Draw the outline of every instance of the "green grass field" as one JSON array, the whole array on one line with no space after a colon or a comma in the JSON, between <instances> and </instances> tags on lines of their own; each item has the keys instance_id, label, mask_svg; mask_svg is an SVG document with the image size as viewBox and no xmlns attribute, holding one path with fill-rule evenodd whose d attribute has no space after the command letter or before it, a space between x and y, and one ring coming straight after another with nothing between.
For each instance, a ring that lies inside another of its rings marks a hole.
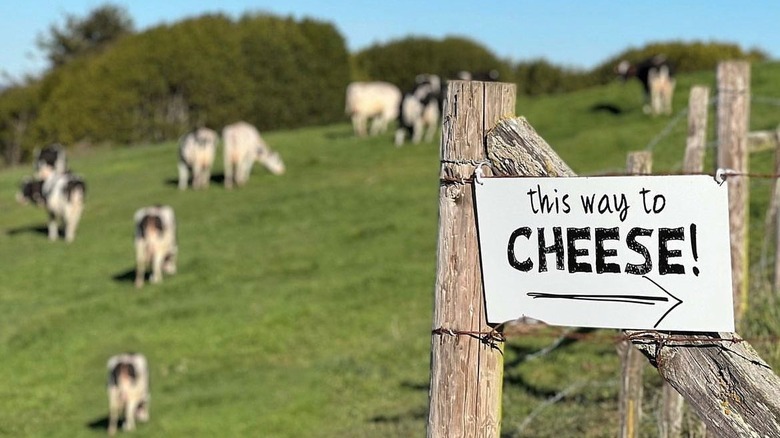
<instances>
[{"instance_id":1,"label":"green grass field","mask_svg":"<svg viewBox=\"0 0 780 438\"><path fill-rule=\"evenodd\" d=\"M44 210L16 204L13 197L21 177L32 172L28 166L0 171L0 298L0 364L0 436L90 437L106 433L105 361L113 354L129 350L143 352L149 359L152 383L152 419L133 434L139 437L403 437L424 435L428 397L430 338L436 253L439 151L435 143L394 148L389 138L356 139L347 124L263 134L270 145L282 154L289 172L277 178L257 166L247 187L227 192L219 183L203 192L177 190L175 143L70 151L71 167L88 180L87 206L74 244L46 240ZM524 360L526 355L550 344L562 329L550 329L536 335L510 339L506 349L503 436L613 436L617 427L618 364L612 331L603 330L536 360ZM622 170L627 151L643 149L675 119L642 115L639 84L605 86L567 95L518 100L518 110L578 173L589 174ZM136 208L155 203L171 204L177 213L180 255L179 274L137 291L133 286L132 215ZM743 336L772 337L780 331L778 306L758 277ZM687 121L683 116L653 148L658 172L680 169ZM760 259L764 215L772 180L753 182L751 260ZM753 66L753 93L780 98L780 64ZM647 369L648 386L643 436L654 436L657 374ZM752 129L773 129L780 121L776 106L753 104ZM713 84L713 73L679 78L674 109L684 108L691 83ZM780 364L780 352L774 343L757 343L760 352L773 364ZM772 152L753 156L754 170L771 172ZM590 110L601 103L615 105L621 114ZM569 389L557 404L544 404L549 398Z\"/></svg>"}]
</instances>

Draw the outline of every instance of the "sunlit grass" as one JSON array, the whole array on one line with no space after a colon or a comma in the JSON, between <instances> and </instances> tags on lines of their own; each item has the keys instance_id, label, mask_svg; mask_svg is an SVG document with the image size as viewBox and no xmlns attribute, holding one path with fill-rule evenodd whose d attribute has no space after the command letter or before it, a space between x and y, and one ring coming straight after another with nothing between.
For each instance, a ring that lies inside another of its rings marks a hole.
<instances>
[{"instance_id":1,"label":"sunlit grass","mask_svg":"<svg viewBox=\"0 0 780 438\"><path fill-rule=\"evenodd\" d=\"M346 123L332 126L265 133L266 141L283 155L289 173L277 178L257 166L247 187L228 192L218 184L203 192L176 190L175 143L72 152L70 165L88 181L87 208L75 243L49 243L40 229L45 223L44 211L16 204L12 197L21 178L31 170L26 166L0 172L0 294L0 361L4 373L0 386L0 436L100 436L107 413L104 367L109 355L132 349L148 355L152 377L152 419L133 436L407 437L424 435L427 412L430 344L437 233L438 147L434 143L393 148L390 137L355 139ZM561 332L552 329L538 334L512 338L507 346L503 412L505 436L613 436L617 428L618 373L614 331L598 331L538 360L524 361L524 356L550 344ZM518 110L579 174L622 171L627 152L646 148L653 140L657 172L677 171L682 161L687 122L684 117L670 128L675 116L650 118L642 113L639 84L627 83L536 99L518 98ZM137 291L133 286L132 213L139 207L154 203L170 203L178 214L180 253L179 274ZM778 334L776 298L765 288L755 288L743 335L767 338ZM763 222L771 181L755 180L751 205L751 259L755 264L764 249ZM754 94L780 97L780 66L774 64L754 67ZM691 84L714 82L714 75L706 73L679 78L674 111L683 110ZM772 129L779 121L773 107L753 105L752 129ZM647 390L644 431L652 437L656 392ZM769 363L780 364L776 342L756 344ZM771 172L772 153L756 155L752 165L760 172ZM648 369L648 388L658 387L659 377ZM595 109L608 104L620 109L618 115ZM543 405L547 399L568 390L557 404ZM656 139L665 128L669 135Z\"/></svg>"}]
</instances>

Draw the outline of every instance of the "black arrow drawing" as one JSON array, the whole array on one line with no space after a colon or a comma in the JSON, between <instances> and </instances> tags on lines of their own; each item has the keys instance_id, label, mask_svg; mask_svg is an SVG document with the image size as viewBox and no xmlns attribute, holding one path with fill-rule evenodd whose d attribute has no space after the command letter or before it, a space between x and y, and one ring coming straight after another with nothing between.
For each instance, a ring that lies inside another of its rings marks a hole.
<instances>
[{"instance_id":1,"label":"black arrow drawing","mask_svg":"<svg viewBox=\"0 0 780 438\"><path fill-rule=\"evenodd\" d=\"M669 302L670 298L663 296L625 295L609 295L587 294L565 294L538 292L530 292L526 295L534 299L560 299L589 301L612 302L618 302L645 305L653 305L663 302ZM676 302L676 303L667 310L655 324L652 328L656 328L661 322L670 312L684 302L678 298L647 276L641 277L649 281L664 292Z\"/></svg>"}]
</instances>

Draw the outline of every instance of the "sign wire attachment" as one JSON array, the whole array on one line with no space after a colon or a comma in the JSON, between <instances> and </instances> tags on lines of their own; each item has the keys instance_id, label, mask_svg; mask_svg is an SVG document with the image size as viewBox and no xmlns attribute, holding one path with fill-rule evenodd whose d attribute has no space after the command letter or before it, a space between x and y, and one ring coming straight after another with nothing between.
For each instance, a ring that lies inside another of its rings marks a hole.
<instances>
[{"instance_id":1,"label":"sign wire attachment","mask_svg":"<svg viewBox=\"0 0 780 438\"><path fill-rule=\"evenodd\" d=\"M735 176L740 174L733 169L723 168L718 168L715 173L714 179L718 185L723 185L726 181L729 176Z\"/></svg>"},{"instance_id":2,"label":"sign wire attachment","mask_svg":"<svg viewBox=\"0 0 780 438\"><path fill-rule=\"evenodd\" d=\"M474 181L478 184L482 185L484 184L483 180L485 176L481 166L485 166L489 165L489 161L481 161L476 163L475 164L474 177Z\"/></svg>"}]
</instances>

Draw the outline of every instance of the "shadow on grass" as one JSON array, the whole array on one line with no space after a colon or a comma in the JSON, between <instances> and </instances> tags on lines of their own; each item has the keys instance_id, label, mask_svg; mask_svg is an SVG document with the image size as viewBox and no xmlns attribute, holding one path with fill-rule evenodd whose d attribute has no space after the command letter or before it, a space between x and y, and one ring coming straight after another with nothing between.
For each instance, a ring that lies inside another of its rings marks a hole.
<instances>
[{"instance_id":1,"label":"shadow on grass","mask_svg":"<svg viewBox=\"0 0 780 438\"><path fill-rule=\"evenodd\" d=\"M112 276L112 280L122 283L134 283L135 279L135 275L136 273L135 268L130 268L130 269L120 272ZM146 277L148 277L149 273L146 273Z\"/></svg>"},{"instance_id":2,"label":"shadow on grass","mask_svg":"<svg viewBox=\"0 0 780 438\"><path fill-rule=\"evenodd\" d=\"M428 409L420 407L408 411L408 412L396 414L381 414L373 417L369 420L374 423L400 423L410 421L415 421L426 420L428 417Z\"/></svg>"},{"instance_id":3,"label":"shadow on grass","mask_svg":"<svg viewBox=\"0 0 780 438\"><path fill-rule=\"evenodd\" d=\"M594 113L599 112L608 113L614 115L621 115L624 111L619 107L613 104L609 103L600 102L593 105L589 108L590 112Z\"/></svg>"},{"instance_id":4,"label":"shadow on grass","mask_svg":"<svg viewBox=\"0 0 780 438\"><path fill-rule=\"evenodd\" d=\"M97 432L101 432L105 433L107 431L109 423L109 416L102 416L86 424L87 428ZM124 419L120 416L117 423L118 435L120 435L123 431ZM137 420L136 427L138 427L138 422Z\"/></svg>"},{"instance_id":5,"label":"shadow on grass","mask_svg":"<svg viewBox=\"0 0 780 438\"><path fill-rule=\"evenodd\" d=\"M217 185L223 185L225 180L224 173L216 173L210 175L210 183ZM164 181L164 185L177 187L179 182L178 178L168 178ZM188 182L188 189L191 189L191 178Z\"/></svg>"},{"instance_id":6,"label":"shadow on grass","mask_svg":"<svg viewBox=\"0 0 780 438\"><path fill-rule=\"evenodd\" d=\"M97 430L106 431L109 424L109 420L108 416L102 416L90 422L86 425L89 429L97 431ZM120 424L122 421L120 418Z\"/></svg>"},{"instance_id":7,"label":"shadow on grass","mask_svg":"<svg viewBox=\"0 0 780 438\"><path fill-rule=\"evenodd\" d=\"M427 420L428 415L428 411L427 407L419 407L415 408L411 408L406 412L392 414L388 413L380 414L370 418L370 421L374 423L381 423L386 424L391 423L396 424L413 421ZM409 381L405 381L400 383L400 386L405 389L409 389L415 391L423 391L428 392L429 388L428 382L422 383Z\"/></svg>"},{"instance_id":8,"label":"shadow on grass","mask_svg":"<svg viewBox=\"0 0 780 438\"><path fill-rule=\"evenodd\" d=\"M415 382L405 381L401 383L401 387L407 389L423 391L428 391L429 389L429 383L427 382L423 383Z\"/></svg>"},{"instance_id":9,"label":"shadow on grass","mask_svg":"<svg viewBox=\"0 0 780 438\"><path fill-rule=\"evenodd\" d=\"M36 234L40 234L48 237L48 229L46 225L30 225L6 230L6 235L10 236L14 236L20 234L32 233Z\"/></svg>"},{"instance_id":10,"label":"shadow on grass","mask_svg":"<svg viewBox=\"0 0 780 438\"><path fill-rule=\"evenodd\" d=\"M324 134L324 137L330 140L344 139L354 137L355 135L352 129L336 130L330 131Z\"/></svg>"}]
</instances>

